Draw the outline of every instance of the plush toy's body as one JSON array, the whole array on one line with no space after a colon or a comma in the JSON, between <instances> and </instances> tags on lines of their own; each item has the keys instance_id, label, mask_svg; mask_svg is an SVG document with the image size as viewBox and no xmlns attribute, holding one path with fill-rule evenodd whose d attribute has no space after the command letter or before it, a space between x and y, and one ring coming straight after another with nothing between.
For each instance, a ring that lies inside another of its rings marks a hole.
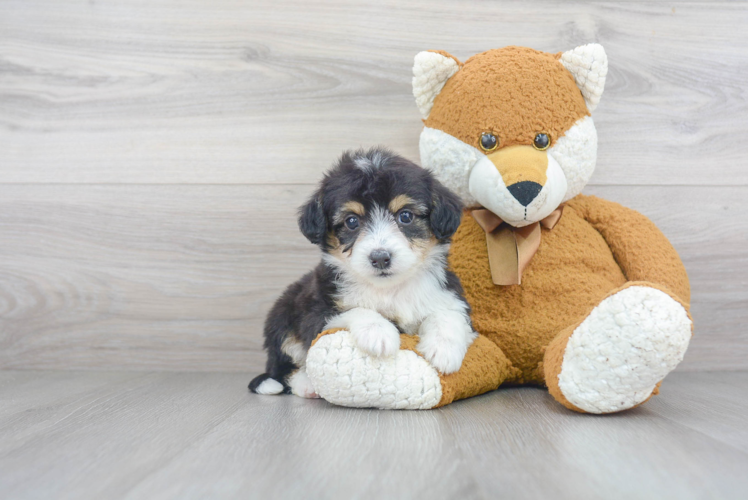
<instances>
[{"instance_id":1,"label":"plush toy's body","mask_svg":"<svg viewBox=\"0 0 748 500\"><path fill-rule=\"evenodd\" d=\"M558 401L573 410L604 414L634 407L655 394L660 381L682 360L691 335L688 279L678 255L661 232L646 217L617 204L579 194L591 175L595 164L597 140L590 112L598 104L608 66L602 46L589 45L556 56L514 46L480 54L462 64L444 52L426 52L416 56L414 91L425 125L421 138L421 160L476 213L468 211L453 240L449 263L462 282L476 331L481 334L469 350L460 372L445 376L438 373L415 352L413 340L403 337L402 349L395 358L379 359L361 354L343 331L325 332L310 350L307 367L318 394L336 404L390 408L431 408L497 388L501 384L544 384Z\"/></svg>"},{"instance_id":2,"label":"plush toy's body","mask_svg":"<svg viewBox=\"0 0 748 500\"><path fill-rule=\"evenodd\" d=\"M568 203L558 224L551 230L543 229L540 247L523 274L521 285L495 286L486 270L489 266L484 231L470 217L465 217L453 244L450 263L464 284L466 296L473 309L472 317L476 330L500 347L513 368L506 382L517 383L547 384L555 391L560 368L561 356L548 360L559 353L547 347L568 329L570 333L608 297L628 288L631 301L654 300L652 314L678 312L678 307L662 295L672 296L677 302L689 300L688 281L675 251L652 223L639 214L616 204L596 198L579 195ZM639 354L627 344L632 354L623 354L616 368L626 369ZM656 257L642 262L631 249L652 252ZM647 288L665 292L647 299ZM565 339L560 338L556 348L566 349ZM597 367L596 375L608 370ZM613 349L608 349L606 354L613 354ZM615 315L609 319L615 324ZM633 372L620 375L637 375Z\"/></svg>"}]
</instances>

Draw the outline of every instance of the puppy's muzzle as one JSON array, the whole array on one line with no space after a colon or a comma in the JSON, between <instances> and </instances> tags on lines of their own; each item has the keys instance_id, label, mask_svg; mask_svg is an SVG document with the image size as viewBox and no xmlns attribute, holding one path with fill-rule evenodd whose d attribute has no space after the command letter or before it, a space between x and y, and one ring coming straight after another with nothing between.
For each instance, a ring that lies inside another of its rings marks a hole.
<instances>
[{"instance_id":1,"label":"puppy's muzzle","mask_svg":"<svg viewBox=\"0 0 748 500\"><path fill-rule=\"evenodd\" d=\"M381 249L376 249L369 254L369 259L373 267L382 270L389 268L391 264L391 254L387 250Z\"/></svg>"}]
</instances>

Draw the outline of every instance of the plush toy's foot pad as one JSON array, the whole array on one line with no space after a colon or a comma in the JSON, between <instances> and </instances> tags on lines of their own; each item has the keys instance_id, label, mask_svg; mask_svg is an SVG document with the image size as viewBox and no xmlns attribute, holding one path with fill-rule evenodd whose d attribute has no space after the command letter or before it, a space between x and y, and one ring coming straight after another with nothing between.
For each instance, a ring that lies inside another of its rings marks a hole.
<instances>
[{"instance_id":1,"label":"plush toy's foot pad","mask_svg":"<svg viewBox=\"0 0 748 500\"><path fill-rule=\"evenodd\" d=\"M687 312L681 304L664 292L647 286L630 286L604 299L579 326L574 329L566 344L558 378L558 387L563 395L575 408L591 413L611 413L631 408L649 399L658 384L683 358L691 338L692 324Z\"/></svg>"},{"instance_id":2,"label":"plush toy's foot pad","mask_svg":"<svg viewBox=\"0 0 748 500\"><path fill-rule=\"evenodd\" d=\"M384 409L427 409L435 407L442 398L442 386L438 372L424 359L412 350L399 350L395 355L387 357L374 357L358 348L350 332L342 330L320 336L309 351L307 358L307 373L312 381L317 394L326 400L337 405L352 407L374 407Z\"/></svg>"}]
</instances>

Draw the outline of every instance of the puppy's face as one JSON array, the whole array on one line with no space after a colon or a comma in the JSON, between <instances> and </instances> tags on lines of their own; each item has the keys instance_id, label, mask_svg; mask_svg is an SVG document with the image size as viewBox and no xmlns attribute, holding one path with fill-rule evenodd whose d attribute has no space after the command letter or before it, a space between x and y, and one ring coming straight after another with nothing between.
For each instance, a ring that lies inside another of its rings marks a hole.
<instances>
[{"instance_id":1,"label":"puppy's face","mask_svg":"<svg viewBox=\"0 0 748 500\"><path fill-rule=\"evenodd\" d=\"M332 218L326 243L328 254L336 259L342 267L373 283L398 282L407 276L425 262L438 242L429 227L429 210L422 200L417 200L405 194L398 194L380 203L370 199L366 204L356 200L345 201L336 212Z\"/></svg>"},{"instance_id":2,"label":"puppy's face","mask_svg":"<svg viewBox=\"0 0 748 500\"><path fill-rule=\"evenodd\" d=\"M462 208L458 199L431 176L429 172L402 158L383 150L372 150L368 152L346 153L334 169L327 174L320 188L302 209L299 222L302 232L314 243L318 244L326 254L326 261L352 277L377 286L397 285L427 265L443 265L449 240L459 224Z\"/></svg>"}]
</instances>

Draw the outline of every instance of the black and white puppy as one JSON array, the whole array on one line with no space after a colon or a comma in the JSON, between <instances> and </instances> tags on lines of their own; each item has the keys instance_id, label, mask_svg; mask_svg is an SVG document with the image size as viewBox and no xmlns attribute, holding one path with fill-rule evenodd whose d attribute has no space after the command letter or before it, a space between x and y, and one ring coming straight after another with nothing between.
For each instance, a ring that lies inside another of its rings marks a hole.
<instances>
[{"instance_id":1,"label":"black and white puppy","mask_svg":"<svg viewBox=\"0 0 748 500\"><path fill-rule=\"evenodd\" d=\"M274 305L267 318L264 333L268 359L265 373L255 378L249 385L251 391L261 394L291 393L304 397L317 397L305 371L306 354L316 336L327 328L343 328L350 331L360 348L374 356L393 356L400 348L400 332L419 335L418 351L440 372L447 374L458 371L469 346L476 336L470 318L470 311L458 279L446 266L450 239L459 226L462 213L461 201L426 170L384 149L376 148L368 151L347 152L325 176L319 188L300 210L299 227L307 238L322 249L322 261L314 270L289 287Z\"/></svg>"}]
</instances>

